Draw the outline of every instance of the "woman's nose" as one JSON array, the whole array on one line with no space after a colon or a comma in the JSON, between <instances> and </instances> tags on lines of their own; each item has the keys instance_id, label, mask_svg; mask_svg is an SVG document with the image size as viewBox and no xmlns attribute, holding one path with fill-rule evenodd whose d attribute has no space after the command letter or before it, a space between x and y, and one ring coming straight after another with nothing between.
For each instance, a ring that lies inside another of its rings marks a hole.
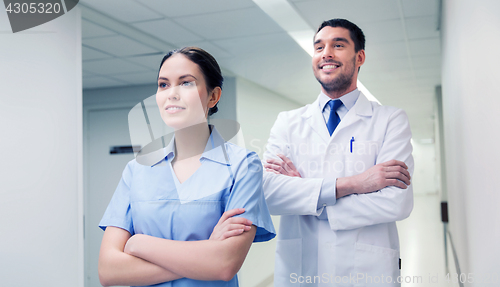
<instances>
[{"instance_id":1,"label":"woman's nose","mask_svg":"<svg viewBox=\"0 0 500 287\"><path fill-rule=\"evenodd\" d=\"M167 97L170 100L178 100L180 98L179 91L179 86L174 86L169 89Z\"/></svg>"}]
</instances>

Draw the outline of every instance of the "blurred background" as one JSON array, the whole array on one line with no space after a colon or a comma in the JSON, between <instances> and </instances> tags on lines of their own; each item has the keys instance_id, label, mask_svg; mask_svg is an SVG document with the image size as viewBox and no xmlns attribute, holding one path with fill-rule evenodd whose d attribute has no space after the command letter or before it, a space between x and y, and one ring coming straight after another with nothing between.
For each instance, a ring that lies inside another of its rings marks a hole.
<instances>
[{"instance_id":1,"label":"blurred background","mask_svg":"<svg viewBox=\"0 0 500 287\"><path fill-rule=\"evenodd\" d=\"M360 71L358 87L382 104L404 109L409 116L413 137L415 168L413 179L415 204L411 217L398 223L401 246L403 286L499 286L499 249L496 244L500 238L499 212L496 206L500 199L496 182L500 153L496 146L500 133L495 126L499 121L498 55L494 49L500 45L500 2L493 0L226 0L81 0L76 8L56 20L12 35L6 13L0 13L1 61L0 91L1 149L7 154L0 166L2 181L0 206L1 248L0 275L7 286L100 286L97 274L97 262L102 233L98 224L120 179L124 167L133 157L127 115L137 103L155 94L158 69L163 55L172 49L193 45L205 49L218 60L225 78L219 112L212 118L237 120L242 126L235 142L262 155L272 126L279 112L294 109L313 102L321 91L311 68L312 37L321 22L333 18L346 18L359 26L366 35L366 61ZM242 287L273 287L275 240L254 244L238 276ZM272 217L277 230L280 217Z\"/></svg>"}]
</instances>

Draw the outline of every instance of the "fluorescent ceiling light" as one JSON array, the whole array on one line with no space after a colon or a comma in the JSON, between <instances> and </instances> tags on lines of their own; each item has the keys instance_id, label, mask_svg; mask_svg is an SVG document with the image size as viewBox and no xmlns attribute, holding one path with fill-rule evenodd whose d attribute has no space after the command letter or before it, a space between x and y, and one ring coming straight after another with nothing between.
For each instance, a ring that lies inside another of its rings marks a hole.
<instances>
[{"instance_id":1,"label":"fluorescent ceiling light","mask_svg":"<svg viewBox=\"0 0 500 287\"><path fill-rule=\"evenodd\" d=\"M252 0L279 25L312 57L313 53L313 47L312 43L314 35L314 32L309 25L298 13L287 0Z\"/></svg>"},{"instance_id":2,"label":"fluorescent ceiling light","mask_svg":"<svg viewBox=\"0 0 500 287\"><path fill-rule=\"evenodd\" d=\"M309 30L304 30L288 32L288 33L302 48L304 50L312 57L314 52L314 48L312 44L314 35L314 33L311 29Z\"/></svg>"},{"instance_id":3,"label":"fluorescent ceiling light","mask_svg":"<svg viewBox=\"0 0 500 287\"><path fill-rule=\"evenodd\" d=\"M252 0L257 5L292 37L296 43L312 57L314 52L312 43L315 32L287 0ZM371 101L375 101L380 103L359 80L357 81L358 89Z\"/></svg>"}]
</instances>

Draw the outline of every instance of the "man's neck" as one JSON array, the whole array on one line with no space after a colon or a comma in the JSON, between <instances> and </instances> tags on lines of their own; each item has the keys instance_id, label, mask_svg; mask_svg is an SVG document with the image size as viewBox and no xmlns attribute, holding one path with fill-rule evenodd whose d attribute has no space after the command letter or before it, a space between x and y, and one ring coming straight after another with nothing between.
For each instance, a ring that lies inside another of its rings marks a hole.
<instances>
[{"instance_id":1,"label":"man's neck","mask_svg":"<svg viewBox=\"0 0 500 287\"><path fill-rule=\"evenodd\" d=\"M326 95L332 99L337 99L357 89L357 86L353 86L355 87L350 87L349 89L341 91L327 91L323 88L322 87L322 92Z\"/></svg>"}]
</instances>

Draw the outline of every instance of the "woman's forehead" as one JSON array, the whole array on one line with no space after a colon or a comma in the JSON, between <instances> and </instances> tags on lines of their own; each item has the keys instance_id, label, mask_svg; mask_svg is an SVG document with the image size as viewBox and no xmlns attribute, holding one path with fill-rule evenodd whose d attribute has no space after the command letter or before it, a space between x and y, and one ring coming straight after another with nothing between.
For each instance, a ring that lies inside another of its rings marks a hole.
<instances>
[{"instance_id":1,"label":"woman's forehead","mask_svg":"<svg viewBox=\"0 0 500 287\"><path fill-rule=\"evenodd\" d=\"M164 62L160 70L160 77L173 78L178 78L187 74L190 74L196 77L202 74L201 70L199 66L184 55L182 54L174 54Z\"/></svg>"}]
</instances>

